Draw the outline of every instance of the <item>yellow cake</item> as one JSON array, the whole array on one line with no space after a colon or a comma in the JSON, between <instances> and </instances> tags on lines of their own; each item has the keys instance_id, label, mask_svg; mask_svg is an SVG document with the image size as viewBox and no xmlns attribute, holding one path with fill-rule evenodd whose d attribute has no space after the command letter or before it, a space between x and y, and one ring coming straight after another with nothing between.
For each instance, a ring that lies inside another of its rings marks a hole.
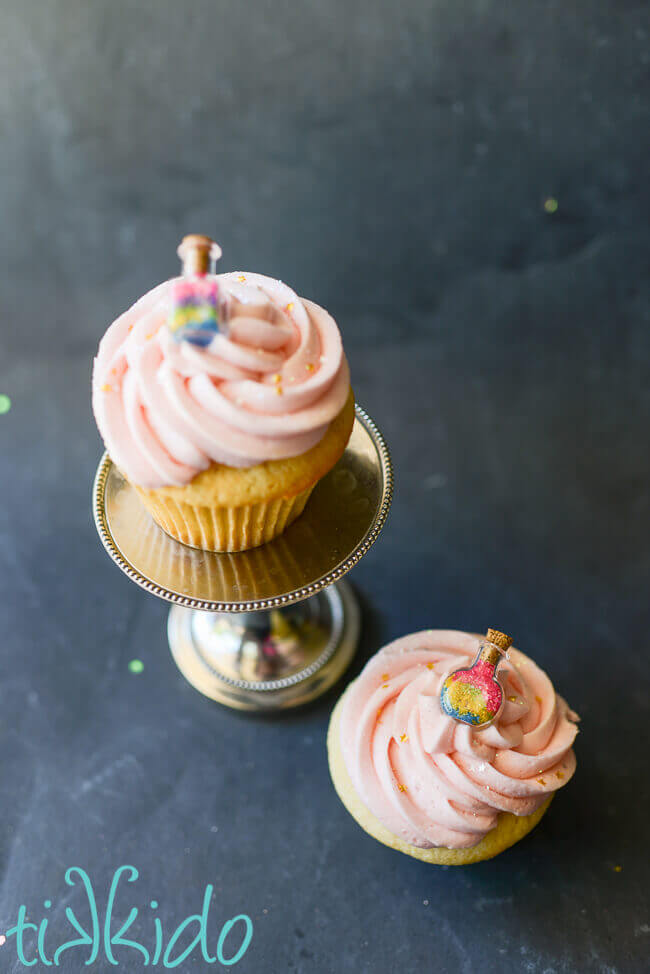
<instances>
[{"instance_id":1,"label":"yellow cake","mask_svg":"<svg viewBox=\"0 0 650 974\"><path fill-rule=\"evenodd\" d=\"M467 633L431 630L401 638L376 654L341 697L332 713L327 742L330 773L339 798L361 828L382 844L427 863L443 865L464 865L492 858L526 836L544 816L556 790L568 782L576 768L573 747L577 717L555 693L547 676L520 651L511 650L499 673L505 696L504 708L491 726L483 730L470 729L445 714L439 704L441 683L451 670L466 666L476 655L480 638Z\"/></svg>"},{"instance_id":2,"label":"yellow cake","mask_svg":"<svg viewBox=\"0 0 650 974\"><path fill-rule=\"evenodd\" d=\"M155 520L167 533L186 544L208 550L233 552L262 545L282 533L302 512L316 483L332 469L343 454L351 433L354 420L354 400L351 391L345 406L332 423L321 441L304 454L294 458L269 461L243 469L214 464L184 487L167 487L148 489L136 486L137 493Z\"/></svg>"},{"instance_id":3,"label":"yellow cake","mask_svg":"<svg viewBox=\"0 0 650 974\"><path fill-rule=\"evenodd\" d=\"M220 256L220 249L208 238L193 235L182 242L183 276L166 282L149 292L110 326L100 344L93 371L93 410L108 453L159 525L176 540L207 550L236 551L261 545L280 534L302 512L316 483L336 464L344 452L355 418L349 371L337 325L325 310L301 297L280 281L248 272L217 275L209 272L210 260Z\"/></svg>"}]
</instances>

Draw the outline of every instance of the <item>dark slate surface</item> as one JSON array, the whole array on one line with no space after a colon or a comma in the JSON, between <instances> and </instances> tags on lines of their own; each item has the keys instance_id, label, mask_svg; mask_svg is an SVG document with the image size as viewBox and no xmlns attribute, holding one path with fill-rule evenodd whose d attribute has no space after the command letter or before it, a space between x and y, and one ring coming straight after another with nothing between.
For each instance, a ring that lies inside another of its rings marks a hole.
<instances>
[{"instance_id":1,"label":"dark slate surface","mask_svg":"<svg viewBox=\"0 0 650 974\"><path fill-rule=\"evenodd\" d=\"M2 790L0 825L0 931L12 926L22 903L31 918L49 915L48 945L71 939L64 909L83 913L83 896L62 881L67 866L84 866L102 902L115 868L132 862L142 875L118 913L156 899L167 932L200 906L205 884L215 884L211 931L237 912L250 913L256 930L241 972L352 972L425 971L638 972L647 969L650 941L647 807L649 506L648 85L650 22L645 4L622 0L528 3L323 0L242 3L105 0L1 1L1 180L0 393L11 395L13 408L0 418L0 711ZM90 484L101 449L87 404L91 356L105 325L141 292L175 269L174 244L188 230L212 232L225 247L224 269L245 267L280 276L334 312L344 332L358 399L380 423L393 450L398 482L393 512L381 541L351 576L364 604L364 634L357 665L387 640L415 628L505 626L544 667L583 718L578 774L531 837L495 861L459 870L436 869L395 854L366 838L343 810L328 780L324 741L334 693L308 710L274 720L244 717L212 705L184 683L165 647L166 606L134 587L105 557L90 520ZM0 947L1 971L21 971L12 942ZM137 920L134 936L153 944L153 924ZM81 971L81 953L62 959L61 971ZM123 952L120 970L140 970L135 954ZM127 670L133 657L145 662L141 676ZM180 969L208 970L197 956Z\"/></svg>"}]
</instances>

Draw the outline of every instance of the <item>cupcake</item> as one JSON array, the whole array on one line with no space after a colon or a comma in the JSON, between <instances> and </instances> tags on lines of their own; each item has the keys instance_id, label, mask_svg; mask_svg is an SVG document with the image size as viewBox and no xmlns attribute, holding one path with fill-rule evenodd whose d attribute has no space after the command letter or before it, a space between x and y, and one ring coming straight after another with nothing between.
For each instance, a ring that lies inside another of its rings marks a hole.
<instances>
[{"instance_id":1,"label":"cupcake","mask_svg":"<svg viewBox=\"0 0 650 974\"><path fill-rule=\"evenodd\" d=\"M488 639L457 631L429 630L400 638L379 651L346 690L333 711L328 734L329 766L334 785L345 807L364 830L383 844L428 863L459 866L492 858L524 837L541 820L555 792L569 781L577 765L572 747L579 718L556 693L547 675L519 650L509 649L510 639L491 629Z\"/></svg>"},{"instance_id":2,"label":"cupcake","mask_svg":"<svg viewBox=\"0 0 650 974\"><path fill-rule=\"evenodd\" d=\"M222 252L208 237L185 237L178 251L183 261L183 277L164 282L145 295L111 325L101 341L94 365L92 385L94 415L109 455L155 520L169 535L188 545L212 551L240 551L272 540L301 514L316 483L338 462L346 447L354 421L354 403L347 364L336 322L323 308L300 297L282 282L254 273L209 274L210 263Z\"/></svg>"}]
</instances>

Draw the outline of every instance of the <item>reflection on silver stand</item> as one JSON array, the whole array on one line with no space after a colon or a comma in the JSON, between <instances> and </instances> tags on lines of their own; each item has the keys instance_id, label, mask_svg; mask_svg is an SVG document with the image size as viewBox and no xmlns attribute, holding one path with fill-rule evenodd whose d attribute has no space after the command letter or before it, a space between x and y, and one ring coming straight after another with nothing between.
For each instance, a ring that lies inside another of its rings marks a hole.
<instances>
[{"instance_id":1,"label":"reflection on silver stand","mask_svg":"<svg viewBox=\"0 0 650 974\"><path fill-rule=\"evenodd\" d=\"M351 661L357 645L360 623L359 609L350 587L339 579L365 555L383 528L392 499L393 479L389 453L380 432L367 414L357 405L353 432L343 458L315 489L304 512L281 537L259 548L233 554L206 552L184 546L168 536L153 522L107 455L102 458L96 477L93 495L95 523L103 543L111 557L132 580L150 592L174 604L169 614L168 633L171 651L180 670L192 685L211 698L238 709L270 711L302 704L320 695L335 683Z\"/></svg>"}]
</instances>

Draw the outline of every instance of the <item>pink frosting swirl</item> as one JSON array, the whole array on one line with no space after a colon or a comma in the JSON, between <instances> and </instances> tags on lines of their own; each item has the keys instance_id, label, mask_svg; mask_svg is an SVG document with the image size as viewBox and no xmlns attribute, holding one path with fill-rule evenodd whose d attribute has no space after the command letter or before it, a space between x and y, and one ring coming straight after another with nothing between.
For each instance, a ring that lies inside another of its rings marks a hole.
<instances>
[{"instance_id":1,"label":"pink frosting swirl","mask_svg":"<svg viewBox=\"0 0 650 974\"><path fill-rule=\"evenodd\" d=\"M100 344L93 371L93 409L101 435L114 462L132 483L148 488L186 484L213 462L239 467L300 455L318 443L347 400L350 384L349 372L336 322L321 307L296 295L286 284L258 274L233 273L216 276L229 311L227 334L218 334L206 349L185 341L176 342L167 326L171 280L151 290L110 326Z\"/></svg>"},{"instance_id":2,"label":"pink frosting swirl","mask_svg":"<svg viewBox=\"0 0 650 974\"><path fill-rule=\"evenodd\" d=\"M344 760L355 789L370 812L392 833L413 846L459 848L475 846L496 824L499 811L528 816L572 777L576 764L572 745L577 732L577 716L557 694L545 673L519 651L512 649L497 671L504 687L504 707L494 724L480 731L444 715L439 702L441 683L450 670L471 664L478 650L479 638L463 632L430 630L400 638L375 655L346 692L341 714L340 733Z\"/></svg>"}]
</instances>

